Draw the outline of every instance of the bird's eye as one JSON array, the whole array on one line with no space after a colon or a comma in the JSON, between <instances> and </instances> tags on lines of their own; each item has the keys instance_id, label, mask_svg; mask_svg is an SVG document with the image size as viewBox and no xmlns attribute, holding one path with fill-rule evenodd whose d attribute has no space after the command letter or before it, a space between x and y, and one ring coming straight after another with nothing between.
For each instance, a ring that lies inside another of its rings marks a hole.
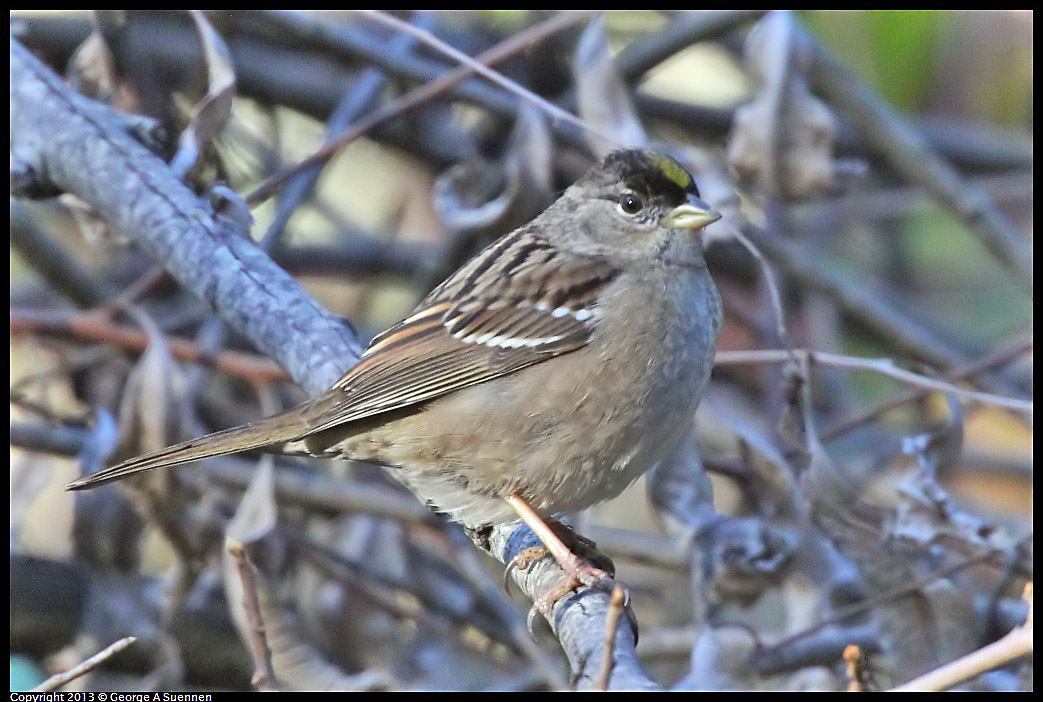
<instances>
[{"instance_id":1,"label":"bird's eye","mask_svg":"<svg viewBox=\"0 0 1043 702\"><path fill-rule=\"evenodd\" d=\"M627 193L620 196L619 205L623 212L633 215L640 211L644 208L644 204L641 198L631 193Z\"/></svg>"}]
</instances>

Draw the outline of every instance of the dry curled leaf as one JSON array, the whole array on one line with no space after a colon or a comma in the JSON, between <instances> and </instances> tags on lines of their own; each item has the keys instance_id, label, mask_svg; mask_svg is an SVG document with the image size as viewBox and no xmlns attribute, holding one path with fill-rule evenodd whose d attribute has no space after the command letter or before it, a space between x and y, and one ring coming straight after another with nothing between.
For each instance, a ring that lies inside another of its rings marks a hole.
<instances>
[{"instance_id":1,"label":"dry curled leaf","mask_svg":"<svg viewBox=\"0 0 1043 702\"><path fill-rule=\"evenodd\" d=\"M479 232L483 232L493 229L504 216L517 193L517 187L497 164L479 160L454 165L437 178L432 190L434 206L445 228L453 233L480 236Z\"/></svg>"},{"instance_id":2,"label":"dry curled leaf","mask_svg":"<svg viewBox=\"0 0 1043 702\"><path fill-rule=\"evenodd\" d=\"M794 26L794 19L787 12L773 12L764 17L750 34L745 49L745 59L748 70L760 83L760 91L754 100L736 111L727 157L742 181L759 186L772 195L795 199L806 198L834 188L837 167L833 155L836 132L835 119L827 106L811 94L807 77L810 56Z\"/></svg>"},{"instance_id":3,"label":"dry curled leaf","mask_svg":"<svg viewBox=\"0 0 1043 702\"><path fill-rule=\"evenodd\" d=\"M886 527L886 536L900 543L930 546L950 540L963 545L965 550L977 552L983 549L996 549L1013 556L1016 549L1016 543L1006 531L973 514L956 503L934 479L920 470L900 482L895 488L901 500Z\"/></svg>"},{"instance_id":4,"label":"dry curled leaf","mask_svg":"<svg viewBox=\"0 0 1043 702\"><path fill-rule=\"evenodd\" d=\"M552 136L542 112L527 102L519 106L517 120L511 133L507 151L504 157L505 166L508 171L516 173L528 201L527 209L533 212L525 221L542 211L553 199L552 177L554 146Z\"/></svg>"},{"instance_id":5,"label":"dry curled leaf","mask_svg":"<svg viewBox=\"0 0 1043 702\"><path fill-rule=\"evenodd\" d=\"M971 513L955 502L937 481L938 475L959 460L962 450L964 431L964 414L961 403L954 397L946 395L949 412L948 420L929 431L903 440L903 451L916 457L917 469L898 483L895 488L899 498L899 503L887 526L887 536L900 542L930 546L944 539L953 539L969 550L998 549L1014 557L1016 541L1003 530Z\"/></svg>"},{"instance_id":6,"label":"dry curled leaf","mask_svg":"<svg viewBox=\"0 0 1043 702\"><path fill-rule=\"evenodd\" d=\"M324 659L306 638L294 608L277 594L275 587L279 579L274 575L283 565L271 556L284 553L284 545L277 529L278 512L274 488L274 463L270 457L264 457L226 530L228 544L249 554L250 563L254 576L251 580L271 657L271 664L276 674L280 689L345 691L387 689L393 684L386 675L377 671L366 671L356 675L349 675ZM222 571L230 612L244 642L249 646L253 636L246 612L244 584L242 574L233 555L226 548L222 556Z\"/></svg>"},{"instance_id":7,"label":"dry curled leaf","mask_svg":"<svg viewBox=\"0 0 1043 702\"><path fill-rule=\"evenodd\" d=\"M141 111L142 99L129 77L121 73L110 43L119 42L128 25L129 17L125 11L96 11L91 12L92 31L75 51L69 61L67 72L67 81L78 93L114 106L125 113L135 113Z\"/></svg>"},{"instance_id":8,"label":"dry curled leaf","mask_svg":"<svg viewBox=\"0 0 1043 702\"><path fill-rule=\"evenodd\" d=\"M150 338L149 345L141 356L128 376L119 407L120 442L119 455L136 455L159 450L170 444L175 437L169 430L168 423L171 396L169 383L173 372L173 360L166 342L158 328L149 320L144 326Z\"/></svg>"},{"instance_id":9,"label":"dry curled leaf","mask_svg":"<svg viewBox=\"0 0 1043 702\"><path fill-rule=\"evenodd\" d=\"M261 460L247 489L244 493L235 514L226 527L226 538L244 545L259 541L272 532L276 526L278 514L275 496L273 459L269 456L265 456Z\"/></svg>"},{"instance_id":10,"label":"dry curled leaf","mask_svg":"<svg viewBox=\"0 0 1043 702\"><path fill-rule=\"evenodd\" d=\"M77 48L70 59L67 74L67 82L80 94L108 103L112 103L112 97L116 90L117 78L114 58L102 35L96 29Z\"/></svg>"},{"instance_id":11,"label":"dry curled leaf","mask_svg":"<svg viewBox=\"0 0 1043 702\"><path fill-rule=\"evenodd\" d=\"M224 42L200 11L192 10L191 14L202 43L208 72L207 93L195 106L188 127L181 133L177 151L170 166L181 178L189 173L197 163L203 150L221 131L229 120L236 91L236 79L229 50Z\"/></svg>"},{"instance_id":12,"label":"dry curled leaf","mask_svg":"<svg viewBox=\"0 0 1043 702\"><path fill-rule=\"evenodd\" d=\"M644 146L647 142L647 135L638 117L626 86L618 74L605 36L603 16L599 15L585 28L578 44L573 64L573 73L577 88L578 113L582 119L597 129L599 133L612 137L615 143L610 143L587 131L586 138L596 157L601 158L613 149L624 147Z\"/></svg>"},{"instance_id":13,"label":"dry curled leaf","mask_svg":"<svg viewBox=\"0 0 1043 702\"><path fill-rule=\"evenodd\" d=\"M131 308L130 312L149 337L149 344L128 376L119 407L120 444L117 453L118 457L138 455L161 449L179 439L176 425L179 412L171 412L172 404L175 400L175 385L179 380L175 363L164 335L149 316L139 310Z\"/></svg>"},{"instance_id":14,"label":"dry curled leaf","mask_svg":"<svg viewBox=\"0 0 1043 702\"><path fill-rule=\"evenodd\" d=\"M444 226L457 236L484 241L512 230L530 220L551 202L551 161L553 146L548 129L540 113L532 107L521 107L505 153L499 161L476 160L455 165L437 178L433 188L434 206Z\"/></svg>"}]
</instances>

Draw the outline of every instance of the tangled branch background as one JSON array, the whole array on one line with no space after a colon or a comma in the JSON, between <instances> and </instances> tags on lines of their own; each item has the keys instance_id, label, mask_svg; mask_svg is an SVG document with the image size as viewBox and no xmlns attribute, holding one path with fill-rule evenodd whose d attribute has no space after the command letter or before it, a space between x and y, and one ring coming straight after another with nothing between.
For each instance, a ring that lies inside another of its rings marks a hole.
<instances>
[{"instance_id":1,"label":"tangled branch background","mask_svg":"<svg viewBox=\"0 0 1043 702\"><path fill-rule=\"evenodd\" d=\"M11 62L11 613L12 689L496 689L928 689L1031 690L1032 268L1031 13L478 12L476 13L115 12L11 15ZM724 299L725 318L711 387L695 418L693 440L622 496L571 519L630 588L630 605L608 593L580 592L527 634L527 602L557 580L553 562L514 572L513 601L502 589L503 564L528 543L516 527L498 531L476 548L458 527L438 518L374 466L250 456L222 458L72 497L63 484L124 458L275 412L327 387L356 360L364 341L396 320L480 247L534 217L601 154L627 144L669 151L693 170L705 199L726 215L708 230L708 262ZM64 678L47 680L116 642L115 647Z\"/></svg>"}]
</instances>

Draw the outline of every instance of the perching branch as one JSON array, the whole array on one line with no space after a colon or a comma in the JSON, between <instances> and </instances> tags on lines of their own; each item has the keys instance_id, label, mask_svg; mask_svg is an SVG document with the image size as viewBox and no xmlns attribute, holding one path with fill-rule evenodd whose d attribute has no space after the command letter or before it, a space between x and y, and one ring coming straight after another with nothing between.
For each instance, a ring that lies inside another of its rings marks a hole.
<instances>
[{"instance_id":1,"label":"perching branch","mask_svg":"<svg viewBox=\"0 0 1043 702\"><path fill-rule=\"evenodd\" d=\"M213 212L213 208L177 179L164 162L127 134L115 112L74 93L13 38L11 42L11 129L12 159L40 179L77 196L93 208L103 219L144 248L182 284L218 311L224 320L283 366L306 391L317 393L331 385L359 354L359 345L349 329L310 298L294 280L255 247L241 224Z\"/></svg>"}]
</instances>

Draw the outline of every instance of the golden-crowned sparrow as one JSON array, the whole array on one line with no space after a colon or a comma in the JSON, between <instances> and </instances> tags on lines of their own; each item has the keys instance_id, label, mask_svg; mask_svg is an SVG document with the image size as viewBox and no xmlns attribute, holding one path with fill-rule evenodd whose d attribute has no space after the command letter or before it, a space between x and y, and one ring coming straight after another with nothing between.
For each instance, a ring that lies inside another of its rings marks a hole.
<instances>
[{"instance_id":1,"label":"golden-crowned sparrow","mask_svg":"<svg viewBox=\"0 0 1043 702\"><path fill-rule=\"evenodd\" d=\"M222 431L125 462L69 485L71 489L85 488L158 467L247 450L344 458L381 464L430 505L471 529L524 518L573 577L579 564L539 518L580 510L617 495L672 450L691 421L709 374L721 316L719 296L707 270L697 231L720 218L700 197L690 174L672 158L649 150L614 151L582 177L538 218L494 242L431 292L409 316L374 339L358 362L326 393L295 408L252 424Z\"/></svg>"}]
</instances>

